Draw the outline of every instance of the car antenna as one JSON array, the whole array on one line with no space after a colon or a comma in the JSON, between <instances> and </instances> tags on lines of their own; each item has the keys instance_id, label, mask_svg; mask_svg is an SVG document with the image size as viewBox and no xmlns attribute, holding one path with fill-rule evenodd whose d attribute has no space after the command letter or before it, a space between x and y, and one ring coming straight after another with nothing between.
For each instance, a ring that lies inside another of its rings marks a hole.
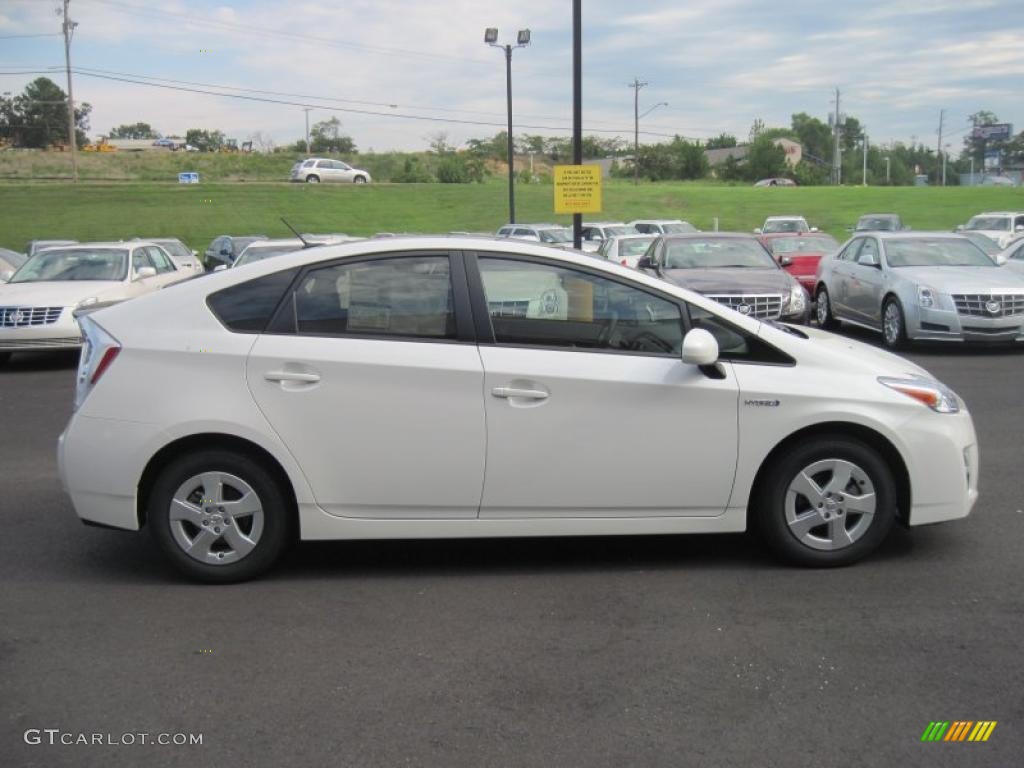
<instances>
[{"instance_id":1,"label":"car antenna","mask_svg":"<svg viewBox=\"0 0 1024 768\"><path fill-rule=\"evenodd\" d=\"M301 234L283 217L280 217L280 219L296 236L303 244L303 249L313 247L313 244L305 240Z\"/></svg>"}]
</instances>

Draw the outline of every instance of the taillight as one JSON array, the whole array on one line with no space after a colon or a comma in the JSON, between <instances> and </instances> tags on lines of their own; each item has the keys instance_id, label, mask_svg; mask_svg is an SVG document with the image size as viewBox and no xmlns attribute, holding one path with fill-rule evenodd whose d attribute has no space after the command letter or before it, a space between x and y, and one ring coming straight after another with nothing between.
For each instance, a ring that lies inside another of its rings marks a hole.
<instances>
[{"instance_id":1,"label":"taillight","mask_svg":"<svg viewBox=\"0 0 1024 768\"><path fill-rule=\"evenodd\" d=\"M121 349L120 343L92 319L88 316L81 316L78 321L83 335L83 342L76 381L75 409L79 408L89 393L115 360Z\"/></svg>"},{"instance_id":2,"label":"taillight","mask_svg":"<svg viewBox=\"0 0 1024 768\"><path fill-rule=\"evenodd\" d=\"M628 266L628 263L626 259L622 259L621 261L621 265L624 266Z\"/></svg>"}]
</instances>

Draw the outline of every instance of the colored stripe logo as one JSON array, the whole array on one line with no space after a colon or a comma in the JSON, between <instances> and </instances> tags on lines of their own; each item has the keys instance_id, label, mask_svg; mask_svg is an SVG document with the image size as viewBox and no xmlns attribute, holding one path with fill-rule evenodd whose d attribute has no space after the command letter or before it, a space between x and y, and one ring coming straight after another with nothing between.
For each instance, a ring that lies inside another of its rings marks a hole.
<instances>
[{"instance_id":1,"label":"colored stripe logo","mask_svg":"<svg viewBox=\"0 0 1024 768\"><path fill-rule=\"evenodd\" d=\"M968 741L973 742L981 742L988 741L998 721L931 721L920 738L922 742L935 742L939 741L956 742Z\"/></svg>"}]
</instances>

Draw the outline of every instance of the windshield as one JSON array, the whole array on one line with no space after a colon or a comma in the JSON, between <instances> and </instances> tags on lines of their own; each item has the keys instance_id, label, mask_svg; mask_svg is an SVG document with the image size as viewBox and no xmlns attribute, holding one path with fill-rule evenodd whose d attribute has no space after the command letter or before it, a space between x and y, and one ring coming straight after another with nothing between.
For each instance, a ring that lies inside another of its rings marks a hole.
<instances>
[{"instance_id":1,"label":"windshield","mask_svg":"<svg viewBox=\"0 0 1024 768\"><path fill-rule=\"evenodd\" d=\"M154 241L163 248L177 260L190 260L192 255L191 251L179 241L175 240L168 241L164 240Z\"/></svg>"},{"instance_id":2,"label":"windshield","mask_svg":"<svg viewBox=\"0 0 1024 768\"><path fill-rule=\"evenodd\" d=\"M986 235L974 232L970 233L964 232L964 236L990 256L1000 252L998 244Z\"/></svg>"},{"instance_id":3,"label":"windshield","mask_svg":"<svg viewBox=\"0 0 1024 768\"><path fill-rule=\"evenodd\" d=\"M898 239L888 240L885 245L886 258L890 267L948 266L953 267L969 266L974 267L996 267L995 263L987 255L971 242L959 239L945 238L943 239Z\"/></svg>"},{"instance_id":4,"label":"windshield","mask_svg":"<svg viewBox=\"0 0 1024 768\"><path fill-rule=\"evenodd\" d=\"M758 242L751 240L720 238L705 240L693 239L669 241L666 248L665 267L669 269L759 268L778 268L773 259Z\"/></svg>"},{"instance_id":5,"label":"windshield","mask_svg":"<svg viewBox=\"0 0 1024 768\"><path fill-rule=\"evenodd\" d=\"M774 255L805 254L817 254L834 252L839 246L836 240L828 236L819 236L815 237L791 237L774 239L769 244Z\"/></svg>"},{"instance_id":6,"label":"windshield","mask_svg":"<svg viewBox=\"0 0 1024 768\"><path fill-rule=\"evenodd\" d=\"M809 228L804 220L796 219L786 219L784 220L772 220L766 221L762 231L767 234L768 233L799 232L807 231Z\"/></svg>"},{"instance_id":7,"label":"windshield","mask_svg":"<svg viewBox=\"0 0 1024 768\"><path fill-rule=\"evenodd\" d=\"M637 233L635 228L623 225L621 226L612 226L604 227L605 238L624 236Z\"/></svg>"},{"instance_id":8,"label":"windshield","mask_svg":"<svg viewBox=\"0 0 1024 768\"><path fill-rule=\"evenodd\" d=\"M665 234L686 234L699 231L693 226L686 222L679 221L663 224L663 230Z\"/></svg>"},{"instance_id":9,"label":"windshield","mask_svg":"<svg viewBox=\"0 0 1024 768\"><path fill-rule=\"evenodd\" d=\"M235 262L235 266L256 262L272 257L300 250L305 246L301 244L288 244L276 246L260 247L249 248L244 251Z\"/></svg>"},{"instance_id":10,"label":"windshield","mask_svg":"<svg viewBox=\"0 0 1024 768\"><path fill-rule=\"evenodd\" d=\"M858 231L868 230L877 231L893 231L897 230L897 220L893 217L871 216L860 217L855 228Z\"/></svg>"},{"instance_id":11,"label":"windshield","mask_svg":"<svg viewBox=\"0 0 1024 768\"><path fill-rule=\"evenodd\" d=\"M1010 227L1010 218L1003 216L976 216L971 219L965 227L966 230L972 230L1009 231Z\"/></svg>"},{"instance_id":12,"label":"windshield","mask_svg":"<svg viewBox=\"0 0 1024 768\"><path fill-rule=\"evenodd\" d=\"M553 243L564 243L573 242L573 234L571 230L566 228L553 228L549 229L538 230L538 234L542 242Z\"/></svg>"},{"instance_id":13,"label":"windshield","mask_svg":"<svg viewBox=\"0 0 1024 768\"><path fill-rule=\"evenodd\" d=\"M127 251L119 249L84 249L52 250L41 252L30 258L12 277L10 283L16 283L54 281L122 281L127 275Z\"/></svg>"},{"instance_id":14,"label":"windshield","mask_svg":"<svg viewBox=\"0 0 1024 768\"><path fill-rule=\"evenodd\" d=\"M618 252L620 257L642 256L646 251L654 239L654 236L646 238L632 238L620 240L619 243Z\"/></svg>"}]
</instances>

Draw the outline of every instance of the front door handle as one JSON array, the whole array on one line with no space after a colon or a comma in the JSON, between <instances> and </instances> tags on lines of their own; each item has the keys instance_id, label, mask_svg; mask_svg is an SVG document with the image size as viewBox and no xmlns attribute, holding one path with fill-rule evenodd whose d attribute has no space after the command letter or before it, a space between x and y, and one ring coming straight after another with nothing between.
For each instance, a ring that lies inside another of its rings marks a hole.
<instances>
[{"instance_id":1,"label":"front door handle","mask_svg":"<svg viewBox=\"0 0 1024 768\"><path fill-rule=\"evenodd\" d=\"M264 374L265 380L272 382L292 382L313 384L320 382L320 375L313 373L308 373L292 371L269 371Z\"/></svg>"},{"instance_id":2,"label":"front door handle","mask_svg":"<svg viewBox=\"0 0 1024 768\"><path fill-rule=\"evenodd\" d=\"M549 394L543 390L508 387L496 387L492 389L492 395L501 398L520 398L538 400L543 400L548 398Z\"/></svg>"}]
</instances>

